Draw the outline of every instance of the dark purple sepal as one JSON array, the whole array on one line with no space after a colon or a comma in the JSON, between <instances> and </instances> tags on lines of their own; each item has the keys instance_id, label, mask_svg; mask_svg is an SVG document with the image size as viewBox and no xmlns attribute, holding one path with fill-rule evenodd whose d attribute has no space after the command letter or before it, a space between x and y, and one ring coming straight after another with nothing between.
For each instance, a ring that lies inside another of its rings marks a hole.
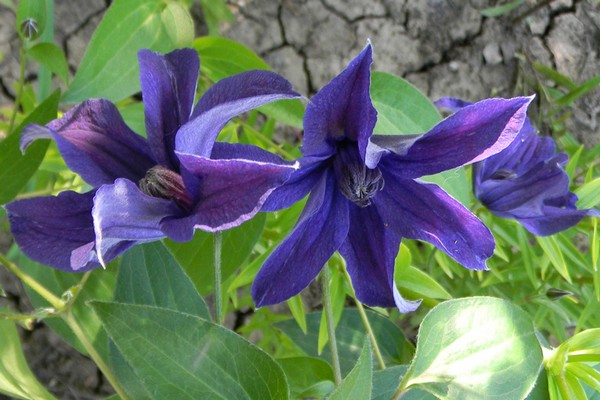
<instances>
[{"instance_id":1,"label":"dark purple sepal","mask_svg":"<svg viewBox=\"0 0 600 400\"><path fill-rule=\"evenodd\" d=\"M251 289L251 293L256 307L261 307L282 302L297 294L310 284L317 276L325 264L333 254L342 244L347 236L349 227L348 207L350 203L337 190L333 173L322 175L320 182L315 186L297 223L290 235L277 247L265 262L256 277Z\"/></svg>"},{"instance_id":2,"label":"dark purple sepal","mask_svg":"<svg viewBox=\"0 0 600 400\"><path fill-rule=\"evenodd\" d=\"M518 97L511 99L487 99L461 109L454 114L445 119L419 138L402 154L389 154L385 157L394 161L390 165L400 177L407 179L412 179L427 175L432 175L447 170L480 161L497 153L508 147L518 134L525 121L527 108L533 97Z\"/></svg>"},{"instance_id":3,"label":"dark purple sepal","mask_svg":"<svg viewBox=\"0 0 600 400\"><path fill-rule=\"evenodd\" d=\"M434 245L467 268L475 270L486 270L486 260L493 255L495 245L493 236L487 227L473 214L435 184L406 180L384 171L385 187L374 200L382 217L383 223L402 237L426 241Z\"/></svg>"},{"instance_id":4,"label":"dark purple sepal","mask_svg":"<svg viewBox=\"0 0 600 400\"><path fill-rule=\"evenodd\" d=\"M94 232L91 211L93 204L94 191L82 194L71 191L65 191L56 196L39 197L14 201L5 205L11 226L11 231L17 243L21 249L30 259L57 269L69 272L83 272L100 267L94 248Z\"/></svg>"},{"instance_id":5,"label":"dark purple sepal","mask_svg":"<svg viewBox=\"0 0 600 400\"><path fill-rule=\"evenodd\" d=\"M23 131L21 141L22 150L33 141L42 138L52 138L56 141L58 149L69 168L80 175L88 183L93 186L112 183L115 179L122 177L136 181L142 178L147 170L156 164L152 157L146 140L129 129L114 105L107 100L99 99L93 99L84 102L70 110L61 118L53 121L45 127L37 125L29 125Z\"/></svg>"},{"instance_id":6,"label":"dark purple sepal","mask_svg":"<svg viewBox=\"0 0 600 400\"><path fill-rule=\"evenodd\" d=\"M368 141L376 124L377 114L370 97L370 68L372 61L372 48L370 42L357 57L353 59L343 71L326 85L312 98L307 106L304 119L304 140L301 149L305 156L326 156L331 154L336 141L346 139L358 142L359 152L364 161Z\"/></svg>"},{"instance_id":7,"label":"dark purple sepal","mask_svg":"<svg viewBox=\"0 0 600 400\"><path fill-rule=\"evenodd\" d=\"M401 313L412 312L418 308L420 301L409 301L402 298L396 287L394 280L394 270L395 260L401 240L400 236L384 224L375 205L363 208L351 204L349 208L350 224L348 236L340 248L339 251L346 261L347 267L356 295L357 300L369 306L390 307L397 307Z\"/></svg>"},{"instance_id":8,"label":"dark purple sepal","mask_svg":"<svg viewBox=\"0 0 600 400\"><path fill-rule=\"evenodd\" d=\"M140 67L140 80L144 105L146 130L149 144L152 152L158 164L174 169L178 169L178 159L174 156L175 144L175 136L179 128L189 120L192 110L200 64L197 52L192 49L180 49L164 55L147 50L139 50L138 55Z\"/></svg>"}]
</instances>

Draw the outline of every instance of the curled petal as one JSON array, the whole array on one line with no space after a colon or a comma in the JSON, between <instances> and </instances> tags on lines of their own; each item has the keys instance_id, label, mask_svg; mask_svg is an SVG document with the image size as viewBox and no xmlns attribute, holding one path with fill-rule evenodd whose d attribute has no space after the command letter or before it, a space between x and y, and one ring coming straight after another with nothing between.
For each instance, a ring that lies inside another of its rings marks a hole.
<instances>
[{"instance_id":1,"label":"curled petal","mask_svg":"<svg viewBox=\"0 0 600 400\"><path fill-rule=\"evenodd\" d=\"M166 234L175 240L189 240L195 228L207 231L218 231L232 228L239 225L254 216L260 209L266 199L273 190L287 180L295 169L295 166L274 164L242 159L227 160L223 159L214 160L189 154L177 153L181 162L182 167L195 176L200 183L196 199L197 203L191 215L181 218L170 218L162 222L161 227Z\"/></svg>"},{"instance_id":2,"label":"curled petal","mask_svg":"<svg viewBox=\"0 0 600 400\"><path fill-rule=\"evenodd\" d=\"M475 189L475 194L484 205L495 213L508 213L515 216L526 217L540 216L542 207L545 200L563 196L568 193L569 178L565 171L561 168L560 163L564 158L564 154L558 154L545 162L540 162L520 176L511 176L505 177L497 172L498 177L494 179L488 179L480 183Z\"/></svg>"},{"instance_id":3,"label":"curled petal","mask_svg":"<svg viewBox=\"0 0 600 400\"><path fill-rule=\"evenodd\" d=\"M518 134L525 121L527 108L533 97L518 97L511 99L487 99L461 109L454 114L445 119L419 138L401 155L391 154L387 157L393 160L388 168L394 168L396 174L406 179L411 179L434 174L482 160L503 150L513 141Z\"/></svg>"},{"instance_id":4,"label":"curled petal","mask_svg":"<svg viewBox=\"0 0 600 400\"><path fill-rule=\"evenodd\" d=\"M251 289L252 297L257 307L266 306L284 301L297 294L310 284L332 255L341 245L347 236L349 224L348 209L349 202L341 194L336 186L334 175L330 173L322 176L320 181L310 195L304 210L291 234L278 246L265 262L256 277Z\"/></svg>"},{"instance_id":5,"label":"curled petal","mask_svg":"<svg viewBox=\"0 0 600 400\"><path fill-rule=\"evenodd\" d=\"M11 226L11 231L18 245L25 254L33 260L60 270L72 272L84 272L100 266L94 250L94 233L91 212L93 203L94 191L83 194L70 191L65 191L56 196L41 197L19 200L5 205Z\"/></svg>"},{"instance_id":6,"label":"curled petal","mask_svg":"<svg viewBox=\"0 0 600 400\"><path fill-rule=\"evenodd\" d=\"M93 186L112 183L115 179L122 177L136 181L142 178L147 170L156 164L151 155L146 140L129 129L114 105L106 100L100 99L92 99L81 104L72 109L61 118L53 121L45 127L37 125L29 125L24 129L21 140L22 150L34 140L42 138L51 138L55 140L61 154L69 168L80 175L88 183Z\"/></svg>"},{"instance_id":7,"label":"curled petal","mask_svg":"<svg viewBox=\"0 0 600 400\"><path fill-rule=\"evenodd\" d=\"M518 221L530 232L538 236L547 236L555 234L578 224L584 217L589 216L600 217L600 212L594 209L588 210L578 210L574 208L563 208L543 205L541 211L541 215L527 218L517 218Z\"/></svg>"},{"instance_id":8,"label":"curled petal","mask_svg":"<svg viewBox=\"0 0 600 400\"><path fill-rule=\"evenodd\" d=\"M302 151L305 156L322 156L329 155L333 152L331 141L335 141L345 138L358 142L359 152L364 161L368 141L376 124L377 113L370 98L370 68L372 61L372 50L370 42L361 53L349 63L346 69L320 90L316 95L312 97L307 107L304 120L304 127L305 131Z\"/></svg>"},{"instance_id":9,"label":"curled petal","mask_svg":"<svg viewBox=\"0 0 600 400\"><path fill-rule=\"evenodd\" d=\"M140 79L144 104L146 129L150 147L157 163L175 170L178 166L178 160L174 154L175 146L175 135L178 129L189 120L192 110L200 64L197 52L192 49L180 49L164 55L147 50L140 50L138 56L140 67Z\"/></svg>"},{"instance_id":10,"label":"curled petal","mask_svg":"<svg viewBox=\"0 0 600 400\"><path fill-rule=\"evenodd\" d=\"M495 246L493 236L483 223L457 201L452 198L437 185L402 179L384 170L385 187L374 200L380 212L384 225L388 226L402 237L426 241L434 245L464 266L470 269L479 270L487 269L485 263L487 258L491 257Z\"/></svg>"},{"instance_id":11,"label":"curled petal","mask_svg":"<svg viewBox=\"0 0 600 400\"><path fill-rule=\"evenodd\" d=\"M135 184L126 179L117 179L113 185L103 185L97 190L92 211L94 229L96 237L96 245L99 261L103 264L107 262L107 254L122 246L162 239L165 235L160 228L160 223L164 218L175 215L180 215L181 211L173 201L149 196L141 192Z\"/></svg>"},{"instance_id":12,"label":"curled petal","mask_svg":"<svg viewBox=\"0 0 600 400\"><path fill-rule=\"evenodd\" d=\"M211 87L199 101L194 110L190 121L181 127L176 137L176 150L183 153L195 154L200 156L209 157L214 143L220 131L230 119L238 115L271 102L284 99L299 98L299 94L292 90L291 84L281 76L269 71L249 71L223 79Z\"/></svg>"},{"instance_id":13,"label":"curled petal","mask_svg":"<svg viewBox=\"0 0 600 400\"><path fill-rule=\"evenodd\" d=\"M403 299L396 287L394 280L394 270L395 260L401 240L400 236L384 224L375 205L363 208L350 204L350 224L348 236L346 240L339 249L340 253L346 261L349 274L358 300L370 306L391 307L395 306L403 313L412 312L418 308L420 301L410 301Z\"/></svg>"}]
</instances>

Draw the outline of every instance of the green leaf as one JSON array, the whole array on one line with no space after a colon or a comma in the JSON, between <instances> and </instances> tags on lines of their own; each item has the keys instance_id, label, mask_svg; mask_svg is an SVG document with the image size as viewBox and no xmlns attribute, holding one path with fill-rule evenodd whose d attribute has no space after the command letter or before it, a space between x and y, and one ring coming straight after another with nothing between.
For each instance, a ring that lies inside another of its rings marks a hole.
<instances>
[{"instance_id":1,"label":"green leaf","mask_svg":"<svg viewBox=\"0 0 600 400\"><path fill-rule=\"evenodd\" d=\"M524 0L516 0L509 2L500 6L487 8L481 11L481 15L488 17L496 17L504 14L509 12L523 4Z\"/></svg>"},{"instance_id":2,"label":"green leaf","mask_svg":"<svg viewBox=\"0 0 600 400\"><path fill-rule=\"evenodd\" d=\"M370 400L371 398L373 369L371 345L368 337L366 337L362 348L361 354L356 364L340 385L336 389L328 400Z\"/></svg>"},{"instance_id":3,"label":"green leaf","mask_svg":"<svg viewBox=\"0 0 600 400\"><path fill-rule=\"evenodd\" d=\"M212 234L197 230L192 241L183 243L166 240L165 244L194 283L201 295L206 295L212 291L213 280ZM261 213L238 227L222 232L222 280L226 280L244 261L250 254L263 231L266 217L265 213Z\"/></svg>"},{"instance_id":4,"label":"green leaf","mask_svg":"<svg viewBox=\"0 0 600 400\"><path fill-rule=\"evenodd\" d=\"M586 81L577 87L555 101L555 104L565 106L573 104L575 101L589 92L597 88L600 84L600 75L598 75Z\"/></svg>"},{"instance_id":5,"label":"green leaf","mask_svg":"<svg viewBox=\"0 0 600 400\"><path fill-rule=\"evenodd\" d=\"M308 357L290 357L276 360L283 370L287 378L290 388L292 398L302 398L307 397L307 392L312 391L314 398L314 391L316 384L318 388L325 388L329 387L333 388L334 375L331 366L326 362L318 358ZM330 382L332 385L318 385L324 382ZM325 396L328 392L322 394Z\"/></svg>"},{"instance_id":6,"label":"green leaf","mask_svg":"<svg viewBox=\"0 0 600 400\"><path fill-rule=\"evenodd\" d=\"M2 345L0 345L0 392L18 399L22 399L57 400L39 382L29 367L23 353L15 324L11 321L0 319L0 336L2 339Z\"/></svg>"},{"instance_id":7,"label":"green leaf","mask_svg":"<svg viewBox=\"0 0 600 400\"><path fill-rule=\"evenodd\" d=\"M434 175L425 176L421 178L422 180L436 184L443 189L455 199L459 201L463 205L468 208L471 203L472 196L471 184L468 178L464 167L459 167L454 169L445 171L441 173Z\"/></svg>"},{"instance_id":8,"label":"green leaf","mask_svg":"<svg viewBox=\"0 0 600 400\"><path fill-rule=\"evenodd\" d=\"M210 314L206 304L203 299L198 293L192 282L170 253L160 241L135 246L123 255L118 274L114 297L115 302L156 306L186 313L210 320Z\"/></svg>"},{"instance_id":9,"label":"green leaf","mask_svg":"<svg viewBox=\"0 0 600 400\"><path fill-rule=\"evenodd\" d=\"M296 321L305 335L307 332L306 319L306 315L301 295L299 294L287 300L287 304L293 317Z\"/></svg>"},{"instance_id":10,"label":"green leaf","mask_svg":"<svg viewBox=\"0 0 600 400\"><path fill-rule=\"evenodd\" d=\"M409 290L418 296L422 296L434 299L442 299L446 300L453 297L436 281L426 273L417 268L410 266L408 269L400 274L395 274L395 280L398 287Z\"/></svg>"},{"instance_id":11,"label":"green leaf","mask_svg":"<svg viewBox=\"0 0 600 400\"><path fill-rule=\"evenodd\" d=\"M571 79L552 68L538 62L534 62L533 65L534 69L540 73L547 78L551 80L558 85L568 89L568 90L572 90L576 88L577 84L571 80Z\"/></svg>"},{"instance_id":12,"label":"green leaf","mask_svg":"<svg viewBox=\"0 0 600 400\"><path fill-rule=\"evenodd\" d=\"M600 177L599 177L579 187L575 192L578 197L577 208L582 209L588 209L593 207L600 203Z\"/></svg>"},{"instance_id":13,"label":"green leaf","mask_svg":"<svg viewBox=\"0 0 600 400\"><path fill-rule=\"evenodd\" d=\"M180 3L163 0L114 0L92 37L68 91L64 95L62 100L67 103L75 103L94 97L101 97L116 101L140 91L137 51L145 48L164 53L180 47L190 46L194 34L192 21L188 12Z\"/></svg>"},{"instance_id":14,"label":"green leaf","mask_svg":"<svg viewBox=\"0 0 600 400\"><path fill-rule=\"evenodd\" d=\"M123 303L156 306L186 313L210 320L210 315L207 307L203 299L198 293L191 281L168 250L159 241L136 246L124 254L120 265L115 289L114 300ZM131 398L147 398L149 394L143 384L144 377L138 377L111 341L109 348L111 365L122 386Z\"/></svg>"},{"instance_id":15,"label":"green leaf","mask_svg":"<svg viewBox=\"0 0 600 400\"><path fill-rule=\"evenodd\" d=\"M343 376L347 374L353 365L357 362L362 344L366 336L365 329L357 309L345 308L336 329L336 336L341 367ZM412 346L405 338L401 330L387 318L367 309L367 314L384 359L386 363L393 364L407 363L412 358ZM294 320L287 320L274 324L309 356L320 358L328 362L332 360L329 346L325 346L322 353L318 355L318 336L321 312L306 314L307 320L308 334L305 336Z\"/></svg>"},{"instance_id":16,"label":"green leaf","mask_svg":"<svg viewBox=\"0 0 600 400\"><path fill-rule=\"evenodd\" d=\"M157 307L117 303L92 302L91 304L111 338L137 375L144 377L143 385L153 399L289 399L289 389L282 369L270 356L232 331L193 315Z\"/></svg>"},{"instance_id":17,"label":"green leaf","mask_svg":"<svg viewBox=\"0 0 600 400\"><path fill-rule=\"evenodd\" d=\"M27 149L25 154L21 153L19 145L20 136L24 127L30 123L45 124L49 122L56 117L60 92L55 91L29 115L23 121L7 138L0 142L0 204L4 204L12 200L37 170L42 161L48 147L49 141L43 140L32 143Z\"/></svg>"},{"instance_id":18,"label":"green leaf","mask_svg":"<svg viewBox=\"0 0 600 400\"><path fill-rule=\"evenodd\" d=\"M421 324L414 361L405 379L406 387L417 386L430 392L442 399L457 399L464 400L489 398L510 400L524 397L532 390L542 363L542 352L529 316L520 309L508 301L489 297L472 297L444 302L430 311Z\"/></svg>"},{"instance_id":19,"label":"green leaf","mask_svg":"<svg viewBox=\"0 0 600 400\"><path fill-rule=\"evenodd\" d=\"M373 376L373 388L371 394L371 400L387 400L392 399L392 397L398 388L403 375L406 373L407 367L406 365L399 365L389 367L384 370L374 371ZM402 396L402 400L436 400L436 397L429 393L418 389L411 389Z\"/></svg>"},{"instance_id":20,"label":"green leaf","mask_svg":"<svg viewBox=\"0 0 600 400\"><path fill-rule=\"evenodd\" d=\"M375 134L417 134L426 132L436 124L441 121L441 117L437 110L430 100L411 84L402 78L383 72L373 72L371 78L371 87L370 91L373 104L378 113L377 124L374 131Z\"/></svg>"},{"instance_id":21,"label":"green leaf","mask_svg":"<svg viewBox=\"0 0 600 400\"><path fill-rule=\"evenodd\" d=\"M67 62L64 53L59 47L52 43L39 43L27 50L27 55L59 77L66 85L68 83L69 75Z\"/></svg>"},{"instance_id":22,"label":"green leaf","mask_svg":"<svg viewBox=\"0 0 600 400\"><path fill-rule=\"evenodd\" d=\"M199 0L202 7L204 18L208 28L209 35L214 36L218 36L220 32L219 26L221 22L229 22L233 20L233 15L224 0Z\"/></svg>"},{"instance_id":23,"label":"green leaf","mask_svg":"<svg viewBox=\"0 0 600 400\"><path fill-rule=\"evenodd\" d=\"M201 72L214 82L215 82L227 77L251 70L270 70L271 68L257 55L253 51L241 44L230 39L218 37L202 37L194 40L193 46L199 53L201 60ZM281 101L261 107L260 111L284 123L297 128L302 128L303 116L305 107L298 99Z\"/></svg>"},{"instance_id":24,"label":"green leaf","mask_svg":"<svg viewBox=\"0 0 600 400\"><path fill-rule=\"evenodd\" d=\"M538 243L544 252L551 262L554 267L567 282L571 283L572 281L570 276L569 269L566 263L561 250L559 244L554 236L549 236L547 237L535 237Z\"/></svg>"},{"instance_id":25,"label":"green leaf","mask_svg":"<svg viewBox=\"0 0 600 400\"><path fill-rule=\"evenodd\" d=\"M92 271L86 283L71 308L71 312L86 336L92 343L94 347L105 360L108 356L107 337L98 319L85 303L90 300L108 300L112 299L116 278L117 262L113 262L108 265L106 270L100 269ZM40 282L56 296L60 297L72 287L79 283L83 275L60 271L31 261L20 252L16 263L26 272ZM59 335L83 354L87 353L84 348L71 330L61 318L48 318L43 321ZM26 293L35 308L44 308L49 306L47 302L34 291L25 286Z\"/></svg>"}]
</instances>

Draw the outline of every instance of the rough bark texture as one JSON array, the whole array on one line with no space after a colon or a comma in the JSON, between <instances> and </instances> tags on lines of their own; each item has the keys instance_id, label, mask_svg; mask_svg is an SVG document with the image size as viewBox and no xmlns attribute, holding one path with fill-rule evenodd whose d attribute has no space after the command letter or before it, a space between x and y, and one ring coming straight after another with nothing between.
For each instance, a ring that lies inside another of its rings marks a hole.
<instances>
[{"instance_id":1,"label":"rough bark texture","mask_svg":"<svg viewBox=\"0 0 600 400\"><path fill-rule=\"evenodd\" d=\"M534 73L530 65L534 60L555 69L579 83L600 74L600 2L591 0L556 0L548 3L530 0L517 10L496 18L483 17L480 10L505 2L488 0L229 0L236 20L224 28L224 35L243 43L265 58L274 69L291 80L297 90L307 95L313 94L344 68L348 61L371 39L375 53L375 69L403 76L434 100L445 95L473 101L492 96L509 96L533 92L536 81L551 84ZM39 325L30 333L23 333L25 349L31 365L42 382L61 399L99 399L110 390L92 363L74 351L45 326ZM65 50L72 74L80 61L95 27L110 4L110 0L58 0L56 4L56 43ZM8 107L15 97L13 86L18 77L18 38L15 32L14 13L0 5L0 107ZM567 128L582 142L589 146L599 142L600 90L595 90L578 101L566 123ZM0 301L0 305L26 311L30 309L21 287L0 267L0 285L8 294L8 298ZM192 10L199 34L205 32L200 9L196 1ZM29 67L26 80L36 81L36 68Z\"/></svg>"}]
</instances>

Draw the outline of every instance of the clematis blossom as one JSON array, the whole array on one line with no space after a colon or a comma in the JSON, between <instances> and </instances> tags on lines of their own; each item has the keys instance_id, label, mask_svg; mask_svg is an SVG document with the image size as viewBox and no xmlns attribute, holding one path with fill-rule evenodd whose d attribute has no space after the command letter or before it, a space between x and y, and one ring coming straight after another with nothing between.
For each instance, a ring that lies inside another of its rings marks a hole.
<instances>
[{"instance_id":1,"label":"clematis blossom","mask_svg":"<svg viewBox=\"0 0 600 400\"><path fill-rule=\"evenodd\" d=\"M577 196L569 190L569 177L563 168L569 157L564 153L557 153L555 144L551 138L538 136L528 117L515 141L503 151L487 159L473 165L473 188L475 196L493 213L501 218L516 219L530 232L539 236L552 235L575 225L587 215L600 215L597 210L578 210L576 206ZM438 106L456 112L472 104L453 98L443 98L435 102Z\"/></svg>"},{"instance_id":2,"label":"clematis blossom","mask_svg":"<svg viewBox=\"0 0 600 400\"><path fill-rule=\"evenodd\" d=\"M135 133L125 124L116 107L107 100L95 99L86 101L45 126L31 125L24 130L21 143L23 152L33 140L50 138L54 140L67 165L93 187L91 191L81 194L69 190L53 196L19 200L6 205L13 235L20 248L32 259L61 270L83 272L106 263L137 243L169 238L178 241L191 240L195 229L215 231L233 228L256 214L271 191L288 179L295 166L263 162L267 152L252 146L215 143L219 131L234 116L275 100L299 97L288 81L274 73L266 71L251 71L221 80L210 88L194 107L194 99L199 69L199 57L193 49L182 49L163 55L146 50L139 51L141 89L144 102L147 139Z\"/></svg>"},{"instance_id":3,"label":"clematis blossom","mask_svg":"<svg viewBox=\"0 0 600 400\"><path fill-rule=\"evenodd\" d=\"M521 128L531 98L489 99L467 107L441 122L423 135L372 135L378 115L370 99L370 66L373 60L370 43L345 69L311 99L304 117L304 138L300 168L287 182L272 193L263 207L263 211L284 209L309 194L306 205L293 230L265 262L255 279L251 292L255 303L258 307L281 302L297 294L314 279L336 250L343 256L358 300L370 306L396 307L402 312L414 311L420 303L402 298L394 282L394 262L402 238L417 239L431 243L469 269L486 270L485 260L491 256L495 245L490 231L469 211L435 184L420 182L418 178L479 161L502 150L509 145Z\"/></svg>"}]
</instances>

